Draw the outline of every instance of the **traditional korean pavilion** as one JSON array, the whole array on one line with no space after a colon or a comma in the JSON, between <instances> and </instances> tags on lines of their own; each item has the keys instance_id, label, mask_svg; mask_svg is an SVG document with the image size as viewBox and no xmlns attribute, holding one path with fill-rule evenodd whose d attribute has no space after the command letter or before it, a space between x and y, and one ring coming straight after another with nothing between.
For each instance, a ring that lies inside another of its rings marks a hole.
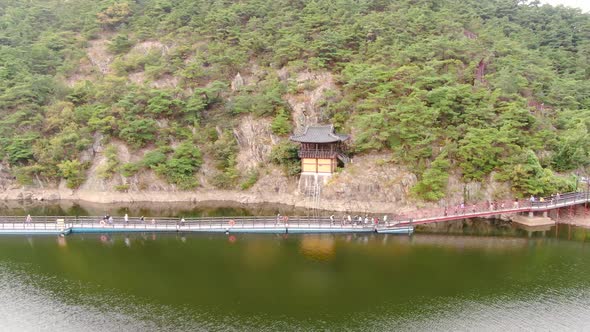
<instances>
[{"instance_id":1,"label":"traditional korean pavilion","mask_svg":"<svg viewBox=\"0 0 590 332\"><path fill-rule=\"evenodd\" d=\"M298 153L302 163L302 174L324 174L329 175L335 172L337 165L339 159L346 163L350 159L342 153L343 143L350 137L347 135L335 133L333 125L316 125L306 127L303 133L294 135L289 138L292 141L301 143L300 148Z\"/></svg>"}]
</instances>

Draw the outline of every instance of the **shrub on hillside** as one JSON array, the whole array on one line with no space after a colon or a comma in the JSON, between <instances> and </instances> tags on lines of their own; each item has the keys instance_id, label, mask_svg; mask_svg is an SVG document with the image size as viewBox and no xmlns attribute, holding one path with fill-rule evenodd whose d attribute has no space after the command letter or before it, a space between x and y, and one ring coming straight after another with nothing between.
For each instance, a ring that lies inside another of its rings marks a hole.
<instances>
[{"instance_id":1,"label":"shrub on hillside","mask_svg":"<svg viewBox=\"0 0 590 332\"><path fill-rule=\"evenodd\" d=\"M142 161L142 165L145 167L152 168L152 169L165 162L167 158L166 154L165 154L159 150L153 150L155 151L150 151L145 153Z\"/></svg>"},{"instance_id":2,"label":"shrub on hillside","mask_svg":"<svg viewBox=\"0 0 590 332\"><path fill-rule=\"evenodd\" d=\"M198 181L194 176L194 172L198 171L203 162L200 150L191 142L184 142L179 145L174 152L173 156L164 163L162 163L155 167L156 173L165 177L171 183L177 185L182 189L191 189L198 185Z\"/></svg>"},{"instance_id":3,"label":"shrub on hillside","mask_svg":"<svg viewBox=\"0 0 590 332\"><path fill-rule=\"evenodd\" d=\"M131 163L126 163L119 168L122 175L126 177L130 177L134 175L141 169L142 165L141 163L137 163L129 162Z\"/></svg>"},{"instance_id":4,"label":"shrub on hillside","mask_svg":"<svg viewBox=\"0 0 590 332\"><path fill-rule=\"evenodd\" d=\"M298 149L297 145L288 141L284 141L276 145L275 145L271 151L270 158L271 162L278 165L281 165L286 176L295 176L299 174L301 170L300 160L298 156Z\"/></svg>"},{"instance_id":5,"label":"shrub on hillside","mask_svg":"<svg viewBox=\"0 0 590 332\"><path fill-rule=\"evenodd\" d=\"M116 172L119 162L117 154L117 150L116 146L110 145L104 150L104 154L107 159L105 164L101 165L97 170L98 176L103 179L110 179Z\"/></svg>"},{"instance_id":6,"label":"shrub on hillside","mask_svg":"<svg viewBox=\"0 0 590 332\"><path fill-rule=\"evenodd\" d=\"M450 164L446 158L446 154L441 154L423 174L418 182L411 190L412 194L422 199L429 201L438 201L446 196L446 189L449 176L448 171Z\"/></svg>"},{"instance_id":7,"label":"shrub on hillside","mask_svg":"<svg viewBox=\"0 0 590 332\"><path fill-rule=\"evenodd\" d=\"M79 160L75 159L73 160L67 160L57 165L59 169L61 175L66 181L67 187L71 189L77 188L84 182L85 178L85 171L86 165L82 164Z\"/></svg>"},{"instance_id":8,"label":"shrub on hillside","mask_svg":"<svg viewBox=\"0 0 590 332\"><path fill-rule=\"evenodd\" d=\"M120 129L119 137L124 140L135 148L139 148L143 146L147 143L152 141L156 138L157 125L156 121L152 119L141 118L130 122L122 121L119 122Z\"/></svg>"},{"instance_id":9,"label":"shrub on hillside","mask_svg":"<svg viewBox=\"0 0 590 332\"><path fill-rule=\"evenodd\" d=\"M271 124L271 128L274 134L279 135L286 135L292 132L293 128L289 117L287 113L284 109L280 109Z\"/></svg>"},{"instance_id":10,"label":"shrub on hillside","mask_svg":"<svg viewBox=\"0 0 590 332\"><path fill-rule=\"evenodd\" d=\"M108 49L110 53L117 54L121 54L125 53L129 51L133 45L133 42L129 40L128 36L126 35L117 35L108 45Z\"/></svg>"}]
</instances>

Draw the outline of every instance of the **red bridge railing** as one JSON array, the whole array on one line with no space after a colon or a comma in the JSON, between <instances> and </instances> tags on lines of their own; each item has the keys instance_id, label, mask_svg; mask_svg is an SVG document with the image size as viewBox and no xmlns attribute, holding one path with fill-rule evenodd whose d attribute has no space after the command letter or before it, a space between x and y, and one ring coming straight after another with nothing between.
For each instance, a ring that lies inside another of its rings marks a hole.
<instances>
[{"instance_id":1,"label":"red bridge railing","mask_svg":"<svg viewBox=\"0 0 590 332\"><path fill-rule=\"evenodd\" d=\"M471 204L462 204L444 207L429 209L424 209L394 216L393 222L400 224L415 224L445 221L494 215L528 212L541 212L575 205L590 202L590 196L588 192L575 192L532 200L507 200L488 202L482 202Z\"/></svg>"}]
</instances>

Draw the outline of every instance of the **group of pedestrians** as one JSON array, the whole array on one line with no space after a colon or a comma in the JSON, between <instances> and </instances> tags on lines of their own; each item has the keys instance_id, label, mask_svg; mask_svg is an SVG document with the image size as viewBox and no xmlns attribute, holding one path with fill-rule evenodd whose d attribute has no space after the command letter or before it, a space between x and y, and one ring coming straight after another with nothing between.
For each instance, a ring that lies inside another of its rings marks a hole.
<instances>
[{"instance_id":1,"label":"group of pedestrians","mask_svg":"<svg viewBox=\"0 0 590 332\"><path fill-rule=\"evenodd\" d=\"M102 220L100 222L101 225L107 224L111 225L115 222L114 221L113 217L107 214L108 215L103 216Z\"/></svg>"},{"instance_id":2,"label":"group of pedestrians","mask_svg":"<svg viewBox=\"0 0 590 332\"><path fill-rule=\"evenodd\" d=\"M502 201L488 201L485 205L479 206L475 204L468 205L463 202L455 206L452 212L455 215L462 215L470 213L475 213L484 211L491 211L502 210L506 209L506 202ZM512 208L516 209L520 208L520 203L518 199L515 199L512 203ZM451 211L449 211L448 207L444 207L444 216L448 216Z\"/></svg>"},{"instance_id":3,"label":"group of pedestrians","mask_svg":"<svg viewBox=\"0 0 590 332\"><path fill-rule=\"evenodd\" d=\"M114 220L113 216L112 216L108 214L104 215L100 221L101 226L102 225L112 225L114 224ZM128 214L127 213L123 216L123 220L125 225L129 225L129 223L130 219ZM145 217L142 215L139 219L140 223L145 223L146 221ZM153 217L151 220L151 224L155 224L155 220Z\"/></svg>"},{"instance_id":4,"label":"group of pedestrians","mask_svg":"<svg viewBox=\"0 0 590 332\"><path fill-rule=\"evenodd\" d=\"M443 212L444 216L448 216L449 214L460 215L471 213L475 213L481 211L490 211L503 210L507 208L506 202L502 201L487 201L487 210L485 206L480 206L478 207L475 203L469 206L464 202L461 203L455 206L450 210L449 207L445 207ZM529 199L530 205L546 203L548 201L543 197L538 197L531 195ZM511 204L511 209L518 209L525 206L518 199L514 199ZM562 198L559 192L556 194L548 197L550 204L556 203ZM510 207L510 202L508 202L508 206Z\"/></svg>"},{"instance_id":5,"label":"group of pedestrians","mask_svg":"<svg viewBox=\"0 0 590 332\"><path fill-rule=\"evenodd\" d=\"M557 205L561 199L562 198L560 193L559 192L555 194L551 194L548 198L550 204L556 203ZM531 205L533 205L536 203L544 203L546 202L545 198L541 197L537 200L534 196L531 196L530 201L531 199Z\"/></svg>"}]
</instances>

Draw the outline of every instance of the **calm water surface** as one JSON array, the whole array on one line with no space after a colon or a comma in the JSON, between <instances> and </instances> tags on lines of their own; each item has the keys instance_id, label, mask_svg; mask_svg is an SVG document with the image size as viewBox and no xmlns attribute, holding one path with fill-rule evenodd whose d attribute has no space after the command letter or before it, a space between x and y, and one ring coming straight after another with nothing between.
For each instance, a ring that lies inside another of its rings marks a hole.
<instances>
[{"instance_id":1,"label":"calm water surface","mask_svg":"<svg viewBox=\"0 0 590 332\"><path fill-rule=\"evenodd\" d=\"M582 330L590 328L590 248L585 241L590 235L586 230L563 227L555 237L555 229L544 237L496 237L461 235L417 234L413 237L373 235L365 236L343 235L276 236L272 235L225 236L221 235L144 234L132 235L73 235L65 237L2 237L0 243L0 320L5 330L45 330L49 331L110 330L133 331L158 330L378 330L504 330L527 329L559 330L568 329Z\"/></svg>"},{"instance_id":2,"label":"calm water surface","mask_svg":"<svg viewBox=\"0 0 590 332\"><path fill-rule=\"evenodd\" d=\"M401 330L590 330L590 230L565 226L524 231L502 221L470 220L420 228L415 236L355 235L313 235L301 236L249 235L141 234L4 237L0 238L0 330L17 331L136 331L249 330L253 331L324 330L363 330L378 331ZM241 211L245 214L258 212L246 209ZM224 211L235 214L235 207Z\"/></svg>"}]
</instances>

